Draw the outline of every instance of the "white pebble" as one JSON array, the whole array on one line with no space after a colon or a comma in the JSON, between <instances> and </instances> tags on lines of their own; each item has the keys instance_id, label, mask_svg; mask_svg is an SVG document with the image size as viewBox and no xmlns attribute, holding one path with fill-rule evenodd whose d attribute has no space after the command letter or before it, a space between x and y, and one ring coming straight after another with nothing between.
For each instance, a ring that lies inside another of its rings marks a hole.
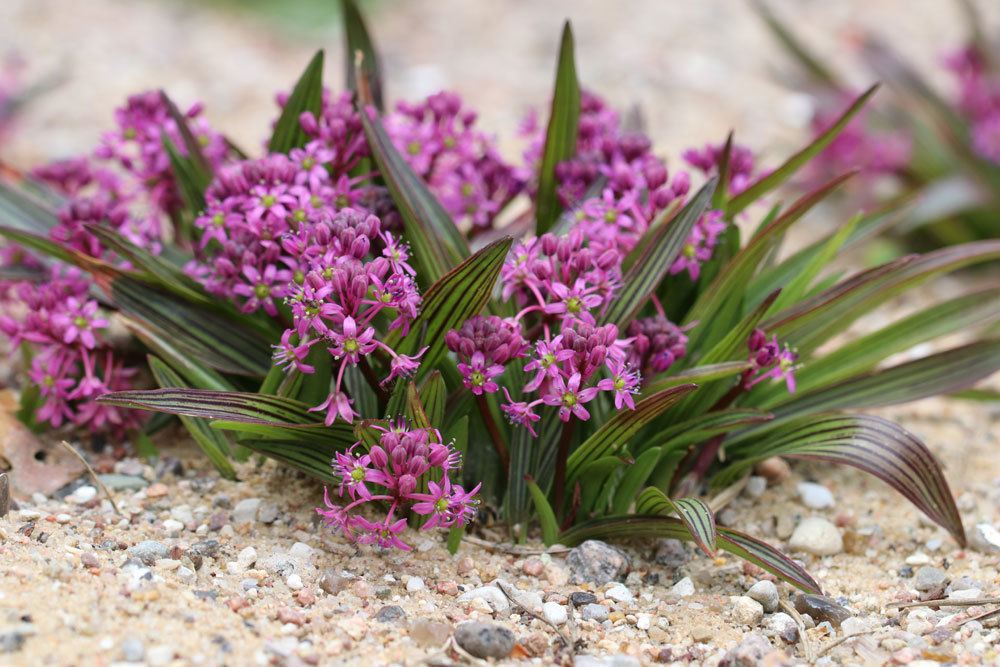
<instances>
[{"instance_id":1,"label":"white pebble","mask_svg":"<svg viewBox=\"0 0 1000 667\"><path fill-rule=\"evenodd\" d=\"M648 630L651 626L651 618L649 614L640 614L637 619L636 627L641 630Z\"/></svg>"},{"instance_id":2,"label":"white pebble","mask_svg":"<svg viewBox=\"0 0 1000 667\"><path fill-rule=\"evenodd\" d=\"M836 504L833 494L825 487L819 484L810 482L800 482L797 486L798 493L804 505L813 509L822 509L832 507Z\"/></svg>"},{"instance_id":3,"label":"white pebble","mask_svg":"<svg viewBox=\"0 0 1000 667\"><path fill-rule=\"evenodd\" d=\"M554 625L558 626L563 624L567 621L568 615L566 608L562 605L555 602L546 602L542 607L543 616L546 620Z\"/></svg>"},{"instance_id":4,"label":"white pebble","mask_svg":"<svg viewBox=\"0 0 1000 667\"><path fill-rule=\"evenodd\" d=\"M239 553L237 557L237 563L246 569L251 566L257 561L257 553L254 547L248 546Z\"/></svg>"},{"instance_id":5,"label":"white pebble","mask_svg":"<svg viewBox=\"0 0 1000 667\"><path fill-rule=\"evenodd\" d=\"M793 532L789 540L789 547L793 550L801 551L819 556L825 556L839 554L843 549L843 540L837 527L826 519L815 517L810 517L800 522Z\"/></svg>"},{"instance_id":6,"label":"white pebble","mask_svg":"<svg viewBox=\"0 0 1000 667\"><path fill-rule=\"evenodd\" d=\"M739 596L734 603L733 614L736 621L744 625L755 626L763 619L764 610L760 602L746 596Z\"/></svg>"},{"instance_id":7,"label":"white pebble","mask_svg":"<svg viewBox=\"0 0 1000 667\"><path fill-rule=\"evenodd\" d=\"M305 559L309 557L313 552L313 548L306 544L301 542L295 542L289 550L289 555L296 558Z\"/></svg>"},{"instance_id":8,"label":"white pebble","mask_svg":"<svg viewBox=\"0 0 1000 667\"><path fill-rule=\"evenodd\" d=\"M173 660L174 654L174 648L166 645L162 645L148 649L145 654L145 659L148 665L152 667L162 667L169 664Z\"/></svg>"},{"instance_id":9,"label":"white pebble","mask_svg":"<svg viewBox=\"0 0 1000 667\"><path fill-rule=\"evenodd\" d=\"M758 498L762 496L766 490L767 486L767 479L761 476L751 476L748 480L745 489L746 494L752 498Z\"/></svg>"},{"instance_id":10,"label":"white pebble","mask_svg":"<svg viewBox=\"0 0 1000 667\"><path fill-rule=\"evenodd\" d=\"M157 568L163 569L169 571L177 569L181 566L181 561L174 559L164 558L156 560L155 564Z\"/></svg>"},{"instance_id":11,"label":"white pebble","mask_svg":"<svg viewBox=\"0 0 1000 667\"><path fill-rule=\"evenodd\" d=\"M918 552L913 554L905 559L905 563L909 565L925 565L930 563L931 561L930 557L925 554L921 552Z\"/></svg>"},{"instance_id":12,"label":"white pebble","mask_svg":"<svg viewBox=\"0 0 1000 667\"><path fill-rule=\"evenodd\" d=\"M979 589L971 588L970 589L954 590L949 593L948 598L954 600L972 600L981 597L981 592Z\"/></svg>"},{"instance_id":13,"label":"white pebble","mask_svg":"<svg viewBox=\"0 0 1000 667\"><path fill-rule=\"evenodd\" d=\"M66 500L75 504L82 504L88 502L96 497L97 493L97 489L92 486L86 485L78 488L71 494L66 497Z\"/></svg>"},{"instance_id":14,"label":"white pebble","mask_svg":"<svg viewBox=\"0 0 1000 667\"><path fill-rule=\"evenodd\" d=\"M676 596L685 597L693 595L695 592L695 587L693 582L690 577L685 577L673 585L671 589L671 593Z\"/></svg>"},{"instance_id":15,"label":"white pebble","mask_svg":"<svg viewBox=\"0 0 1000 667\"><path fill-rule=\"evenodd\" d=\"M754 584L746 593L747 597L757 601L761 604L765 612L772 613L776 611L779 605L779 596L777 588L773 582L766 580L761 580Z\"/></svg>"},{"instance_id":16,"label":"white pebble","mask_svg":"<svg viewBox=\"0 0 1000 667\"><path fill-rule=\"evenodd\" d=\"M425 589L425 584L422 578L417 576L411 576L407 582L406 587L407 592L415 592L420 591Z\"/></svg>"},{"instance_id":17,"label":"white pebble","mask_svg":"<svg viewBox=\"0 0 1000 667\"><path fill-rule=\"evenodd\" d=\"M625 603L633 601L634 597L630 590L623 585L619 584L605 591L605 596L616 601Z\"/></svg>"},{"instance_id":18,"label":"white pebble","mask_svg":"<svg viewBox=\"0 0 1000 667\"><path fill-rule=\"evenodd\" d=\"M56 515L56 519L57 523L64 524L69 523L72 519L71 515L65 513L61 513Z\"/></svg>"},{"instance_id":19,"label":"white pebble","mask_svg":"<svg viewBox=\"0 0 1000 667\"><path fill-rule=\"evenodd\" d=\"M286 581L286 585L292 590L298 590L302 589L304 585L300 575L293 573L287 577Z\"/></svg>"},{"instance_id":20,"label":"white pebble","mask_svg":"<svg viewBox=\"0 0 1000 667\"><path fill-rule=\"evenodd\" d=\"M163 522L163 529L171 536L178 536L184 528L184 524L174 519L168 519Z\"/></svg>"}]
</instances>

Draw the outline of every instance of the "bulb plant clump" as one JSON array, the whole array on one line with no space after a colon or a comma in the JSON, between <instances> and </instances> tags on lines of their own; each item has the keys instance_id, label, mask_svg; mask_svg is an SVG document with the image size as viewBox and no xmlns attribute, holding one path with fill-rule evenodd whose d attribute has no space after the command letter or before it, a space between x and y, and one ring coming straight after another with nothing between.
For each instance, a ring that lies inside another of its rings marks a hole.
<instances>
[{"instance_id":1,"label":"bulb plant clump","mask_svg":"<svg viewBox=\"0 0 1000 667\"><path fill-rule=\"evenodd\" d=\"M118 437L143 438L163 420L138 421L139 410L177 415L222 475L236 477L234 462L254 453L303 471L327 487L318 514L346 540L408 550L408 529L447 529L453 550L482 505L496 509L517 541L539 534L546 543L663 536L692 540L708 555L725 549L808 591L820 588L800 564L753 536L715 524L709 498L742 480L757 462L775 455L853 465L886 481L962 543L966 537L946 480L924 444L896 424L854 410L901 403L970 386L1000 368L1000 342L986 338L888 366L887 358L951 333L986 330L1000 318L996 289L944 301L857 338L835 338L881 304L935 276L1000 257L1000 242L982 241L900 259L844 277L828 267L839 251L887 224L888 211L863 212L796 253L779 253L787 230L852 176L841 173L786 204L773 194L850 127L874 91L861 95L801 152L765 172L732 136L685 152L686 169L669 168L643 133L630 129L610 104L578 84L572 30L564 28L549 112L529 117L520 130L527 144L521 162L508 161L458 96L448 92L387 108L372 38L352 2L346 0L347 90L337 93L323 85L323 53L317 53L292 89L278 96L279 113L261 156L249 156L204 122L198 105L185 115L162 93L142 95L117 114L118 129L86 160L47 167L2 184L2 233L9 239L3 296L31 304L47 275L91 275L89 285L49 296L53 330L39 336L28 312L3 321L26 364L23 414L60 426L39 394L61 393L114 412ZM35 361L56 355L46 347L76 349L73 386L35 374ZM113 320L133 336L129 341L97 336ZM96 196L103 214L71 213Z\"/></svg>"}]
</instances>

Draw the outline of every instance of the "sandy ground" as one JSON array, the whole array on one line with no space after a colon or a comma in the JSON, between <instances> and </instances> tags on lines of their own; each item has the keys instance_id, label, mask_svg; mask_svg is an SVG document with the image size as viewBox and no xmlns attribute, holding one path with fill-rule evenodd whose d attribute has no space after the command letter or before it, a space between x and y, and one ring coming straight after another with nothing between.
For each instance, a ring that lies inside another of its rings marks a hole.
<instances>
[{"instance_id":1,"label":"sandy ground","mask_svg":"<svg viewBox=\"0 0 1000 667\"><path fill-rule=\"evenodd\" d=\"M316 487L271 465L242 467L240 484L220 480L186 441L169 435L159 443L182 467L158 471L127 459L116 470L143 478L144 489L115 492L122 515L88 492L30 500L0 523L0 665L198 664L447 664L471 661L444 646L453 627L465 619L494 619L515 631L520 659L544 665L579 654L630 655L642 663L679 661L712 664L753 629L734 616L735 601L760 575L729 557L659 564L652 544L627 545L634 567L625 583L635 600L614 600L601 586L592 591L610 613L607 622L586 621L573 606L561 631L575 649L564 649L555 630L517 609L499 610L481 600L460 600L461 595L499 577L527 595L528 607L541 600L561 603L588 587L568 583L569 569L560 553L535 560L466 544L456 558L448 555L437 536L413 537L418 547L412 556L359 551L315 526ZM483 124L510 138L523 109L547 99L560 21L570 15L577 33L581 76L588 85L612 98L642 104L652 136L665 153L723 136L728 129L768 157L786 153L808 114L804 99L781 81L778 52L743 2L500 2L474 5L458 0L380 2L374 30L383 48L391 97L414 97L444 87L456 88L482 112ZM333 61L327 81L338 82L340 45L335 25L305 34L272 33L263 19L167 2L7 0L0 6L0 44L28 56L32 76L63 72L61 84L38 100L2 152L2 158L20 166L88 150L125 94L160 85L182 102L204 100L211 120L245 146L256 147L272 115L272 94L295 79L314 47L328 46ZM958 597L967 591L998 595L997 554L961 549L879 482L851 471L801 467L757 500L741 495L730 506L743 528L781 546L800 519L818 514L838 523L845 538L845 553L823 558L801 556L827 592L855 612L855 619L839 629L820 625L792 644L775 637L771 661L876 664L990 663L997 661L998 630L974 622L960 627L962 608L893 610L891 602L915 598L913 571L927 565L944 571ZM1000 414L995 407L943 400L930 400L884 412L923 438L942 457L966 524L1000 522L1000 465L996 456ZM879 32L906 54L928 67L963 34L958 11L941 1L789 2L773 4L792 13L820 52L846 62L858 24ZM797 498L796 481L819 480L837 499L833 508L811 511ZM144 540L158 540L167 551L151 555L148 567L130 560L130 549ZM956 293L964 286L952 279L915 297L917 302ZM261 508L250 522L237 521L239 501L260 498ZM681 597L670 586L688 576L696 593ZM986 22L997 27L1000 6L992 5ZM863 635L833 646L852 632Z\"/></svg>"}]
</instances>

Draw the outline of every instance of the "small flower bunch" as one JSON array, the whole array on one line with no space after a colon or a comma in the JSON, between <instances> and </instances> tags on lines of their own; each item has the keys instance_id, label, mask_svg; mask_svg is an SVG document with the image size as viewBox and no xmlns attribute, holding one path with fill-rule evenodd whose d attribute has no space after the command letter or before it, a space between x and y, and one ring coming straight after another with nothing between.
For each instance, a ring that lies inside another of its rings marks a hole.
<instances>
[{"instance_id":1,"label":"small flower bunch","mask_svg":"<svg viewBox=\"0 0 1000 667\"><path fill-rule=\"evenodd\" d=\"M0 281L0 304L6 314L0 317L0 332L9 339L12 350L24 344L31 348L28 377L38 390L40 403L34 417L39 422L59 427L67 423L87 427L94 433L108 433L117 438L143 422L140 415L134 411L99 403L93 399L105 393L130 389L137 369L125 365L112 350L105 337L109 323L99 309L97 302L89 297L90 282L79 270L54 268L48 271L45 280ZM45 272L31 257L14 257L20 253L8 246L3 253L5 266L21 266Z\"/></svg>"},{"instance_id":2,"label":"small flower bunch","mask_svg":"<svg viewBox=\"0 0 1000 667\"><path fill-rule=\"evenodd\" d=\"M957 87L956 107L970 126L970 137L973 150L988 161L1000 164L1000 74L991 63L991 55L984 53L980 46L973 44L961 49L945 58L945 65L954 77Z\"/></svg>"},{"instance_id":3,"label":"small flower bunch","mask_svg":"<svg viewBox=\"0 0 1000 667\"><path fill-rule=\"evenodd\" d=\"M432 95L418 103L398 102L395 112L385 118L386 129L395 145L415 172L424 179L457 224L470 224L475 230L491 227L496 216L524 187L524 182L517 170L502 159L495 145L495 140L475 127L477 113L465 107L457 94L443 91Z\"/></svg>"},{"instance_id":4,"label":"small flower bunch","mask_svg":"<svg viewBox=\"0 0 1000 667\"><path fill-rule=\"evenodd\" d=\"M477 515L479 484L467 491L459 484L453 483L452 478L461 472L461 457L452 444L444 444L438 429L414 427L401 418L369 427L377 434L378 442L364 453L365 446L361 440L345 451L337 453L332 465L334 474L340 480L338 495L349 502L344 505L334 504L330 498L329 489L324 489L324 507L316 510L328 525L335 528L351 542L408 551L412 548L402 540L401 534L406 528L408 514L425 518L421 529L448 528L467 525ZM384 518L374 522L362 514L362 507L387 507Z\"/></svg>"},{"instance_id":5,"label":"small flower bunch","mask_svg":"<svg viewBox=\"0 0 1000 667\"><path fill-rule=\"evenodd\" d=\"M783 379L789 393L795 393L796 385L794 373L798 356L787 344L782 347L778 341L777 336L773 336L769 339L764 331L760 329L755 329L749 338L747 344L751 367L744 372L743 379L743 385L745 389L749 389L761 382L771 379Z\"/></svg>"},{"instance_id":6,"label":"small flower bunch","mask_svg":"<svg viewBox=\"0 0 1000 667\"><path fill-rule=\"evenodd\" d=\"M413 278L414 270L408 263L408 249L388 232L380 233L380 222L375 216L347 208L339 211L329 220L301 224L296 233L286 235L281 244L288 256L297 262L287 299L293 318L293 326L285 331L276 354L277 360L308 374L315 370L304 362L310 348L317 343L326 346L338 366L334 385L327 399L313 410L326 412L326 425L332 424L338 417L350 423L357 414L351 406L352 401L341 388L346 367L367 364L369 355L380 353L389 359L389 373L381 382L386 384L400 377L409 377L418 368L423 349L414 355L398 354L377 335L376 324L384 319L387 331L398 330L404 337L409 331L410 324L418 314L421 298ZM381 247L381 254L371 255Z\"/></svg>"}]
</instances>

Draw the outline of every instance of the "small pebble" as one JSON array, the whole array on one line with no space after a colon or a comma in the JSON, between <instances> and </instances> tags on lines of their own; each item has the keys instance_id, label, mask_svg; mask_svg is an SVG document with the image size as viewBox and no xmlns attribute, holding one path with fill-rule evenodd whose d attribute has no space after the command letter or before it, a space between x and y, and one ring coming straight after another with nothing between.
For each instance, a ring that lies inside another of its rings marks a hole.
<instances>
[{"instance_id":1,"label":"small pebble","mask_svg":"<svg viewBox=\"0 0 1000 667\"><path fill-rule=\"evenodd\" d=\"M767 480L762 476L753 475L749 478L745 487L744 490L747 495L752 498L760 498L765 492L767 488Z\"/></svg>"},{"instance_id":2,"label":"small pebble","mask_svg":"<svg viewBox=\"0 0 1000 667\"><path fill-rule=\"evenodd\" d=\"M529 576L539 576L544 570L544 563L538 557L532 557L527 559L526 559L522 565L522 571Z\"/></svg>"},{"instance_id":3,"label":"small pebble","mask_svg":"<svg viewBox=\"0 0 1000 667\"><path fill-rule=\"evenodd\" d=\"M634 601L634 596L628 588L623 585L616 585L604 592L606 597L616 601L626 603Z\"/></svg>"},{"instance_id":4,"label":"small pebble","mask_svg":"<svg viewBox=\"0 0 1000 667\"><path fill-rule=\"evenodd\" d=\"M184 530L184 524L174 519L167 519L162 524L165 532L172 537L178 536Z\"/></svg>"},{"instance_id":5,"label":"small pebble","mask_svg":"<svg viewBox=\"0 0 1000 667\"><path fill-rule=\"evenodd\" d=\"M947 574L942 570L938 568L929 566L923 566L916 571L913 584L915 589L922 592L930 591L943 586L948 579Z\"/></svg>"},{"instance_id":6,"label":"small pebble","mask_svg":"<svg viewBox=\"0 0 1000 667\"><path fill-rule=\"evenodd\" d=\"M773 613L778 609L779 603L779 596L777 588L773 582L766 580L761 580L756 583L748 590L746 595L762 605L764 612L769 613Z\"/></svg>"},{"instance_id":7,"label":"small pebble","mask_svg":"<svg viewBox=\"0 0 1000 667\"><path fill-rule=\"evenodd\" d=\"M1000 552L1000 531L990 523L984 522L979 522L970 527L967 532L970 547L976 551L983 553L989 553Z\"/></svg>"},{"instance_id":8,"label":"small pebble","mask_svg":"<svg viewBox=\"0 0 1000 667\"><path fill-rule=\"evenodd\" d=\"M825 486L816 483L802 481L797 486L798 494L804 505L813 509L820 509L835 507L835 500L833 495Z\"/></svg>"},{"instance_id":9,"label":"small pebble","mask_svg":"<svg viewBox=\"0 0 1000 667\"><path fill-rule=\"evenodd\" d=\"M406 587L407 592L411 593L421 591L426 588L424 580L420 577L416 576L411 576L407 582Z\"/></svg>"},{"instance_id":10,"label":"small pebble","mask_svg":"<svg viewBox=\"0 0 1000 667\"><path fill-rule=\"evenodd\" d=\"M754 466L754 472L763 477L770 483L775 484L787 479L791 475L791 470L789 464L779 457L772 457L762 461Z\"/></svg>"},{"instance_id":11,"label":"small pebble","mask_svg":"<svg viewBox=\"0 0 1000 667\"><path fill-rule=\"evenodd\" d=\"M257 561L257 553L255 547L249 546L241 550L237 557L237 563L244 568L249 568Z\"/></svg>"},{"instance_id":12,"label":"small pebble","mask_svg":"<svg viewBox=\"0 0 1000 667\"><path fill-rule=\"evenodd\" d=\"M602 605L593 603L584 605L580 611L582 620L591 620L601 622L607 620L609 616L609 612L608 608Z\"/></svg>"},{"instance_id":13,"label":"small pebble","mask_svg":"<svg viewBox=\"0 0 1000 667\"><path fill-rule=\"evenodd\" d=\"M580 607L589 604L597 603L597 599L595 595L589 592L577 591L570 594L570 601L574 607Z\"/></svg>"},{"instance_id":14,"label":"small pebble","mask_svg":"<svg viewBox=\"0 0 1000 667\"><path fill-rule=\"evenodd\" d=\"M158 482L149 486L145 491L148 498L156 498L166 496L169 492L168 487L162 483Z\"/></svg>"},{"instance_id":15,"label":"small pebble","mask_svg":"<svg viewBox=\"0 0 1000 667\"><path fill-rule=\"evenodd\" d=\"M756 633L749 633L737 645L724 654L719 667L751 667L765 663L765 657L774 652L772 645L763 635ZM774 661L773 664L782 664L782 661Z\"/></svg>"},{"instance_id":16,"label":"small pebble","mask_svg":"<svg viewBox=\"0 0 1000 667\"><path fill-rule=\"evenodd\" d=\"M777 612L767 616L764 622L765 628L773 633L787 643L792 644L796 643L799 638L799 631L798 626L793 618L789 615L783 612Z\"/></svg>"},{"instance_id":17,"label":"small pebble","mask_svg":"<svg viewBox=\"0 0 1000 667\"><path fill-rule=\"evenodd\" d=\"M794 599L794 608L801 614L808 614L816 622L829 621L834 627L839 627L843 621L853 615L851 611L835 602L828 597L810 594L797 594Z\"/></svg>"},{"instance_id":18,"label":"small pebble","mask_svg":"<svg viewBox=\"0 0 1000 667\"><path fill-rule=\"evenodd\" d=\"M756 626L761 620L764 614L764 610L760 602L746 596L739 596L734 603L733 612L734 619L739 623L743 625Z\"/></svg>"},{"instance_id":19,"label":"small pebble","mask_svg":"<svg viewBox=\"0 0 1000 667\"><path fill-rule=\"evenodd\" d=\"M695 591L694 583L690 577L684 577L673 585L670 590L671 594L676 596L683 597L694 595Z\"/></svg>"},{"instance_id":20,"label":"small pebble","mask_svg":"<svg viewBox=\"0 0 1000 667\"><path fill-rule=\"evenodd\" d=\"M124 660L128 662L138 662L142 661L145 655L145 648L143 642L137 638L133 637L129 637L122 642L121 649Z\"/></svg>"},{"instance_id":21,"label":"small pebble","mask_svg":"<svg viewBox=\"0 0 1000 667\"><path fill-rule=\"evenodd\" d=\"M279 513L279 509L277 505L273 503L267 503L260 505L257 514L257 520L265 524L272 524L277 520Z\"/></svg>"},{"instance_id":22,"label":"small pebble","mask_svg":"<svg viewBox=\"0 0 1000 667\"><path fill-rule=\"evenodd\" d=\"M494 658L498 659L508 657L515 646L515 636L507 627L493 623L467 622L458 625L454 632L454 639L465 651L477 658Z\"/></svg>"},{"instance_id":23,"label":"small pebble","mask_svg":"<svg viewBox=\"0 0 1000 667\"><path fill-rule=\"evenodd\" d=\"M84 552L81 556L81 564L85 567L91 569L97 569L100 567L98 559L96 555L90 552Z\"/></svg>"},{"instance_id":24,"label":"small pebble","mask_svg":"<svg viewBox=\"0 0 1000 667\"><path fill-rule=\"evenodd\" d=\"M789 549L800 551L819 556L834 555L843 552L843 539L837 527L828 520L817 517L803 519L796 527L789 540Z\"/></svg>"},{"instance_id":25,"label":"small pebble","mask_svg":"<svg viewBox=\"0 0 1000 667\"><path fill-rule=\"evenodd\" d=\"M543 617L550 623L554 625L559 626L563 624L567 621L568 615L566 607L555 602L545 602L542 607Z\"/></svg>"},{"instance_id":26,"label":"small pebble","mask_svg":"<svg viewBox=\"0 0 1000 667\"><path fill-rule=\"evenodd\" d=\"M510 606L509 600L500 589L494 586L485 586L473 589L462 594L458 598L458 602L471 602L477 599L483 600L494 612L505 612L509 610Z\"/></svg>"},{"instance_id":27,"label":"small pebble","mask_svg":"<svg viewBox=\"0 0 1000 667\"><path fill-rule=\"evenodd\" d=\"M237 503L232 512L231 516L233 523L237 524L250 523L255 521L261 502L260 498L248 498Z\"/></svg>"},{"instance_id":28,"label":"small pebble","mask_svg":"<svg viewBox=\"0 0 1000 667\"><path fill-rule=\"evenodd\" d=\"M379 622L386 623L394 622L399 620L405 618L406 614L404 610L398 605L385 605L379 609L374 619Z\"/></svg>"},{"instance_id":29,"label":"small pebble","mask_svg":"<svg viewBox=\"0 0 1000 667\"><path fill-rule=\"evenodd\" d=\"M452 633L452 628L448 623L420 618L415 620L410 624L409 631L410 638L423 648L438 647L444 644Z\"/></svg>"},{"instance_id":30,"label":"small pebble","mask_svg":"<svg viewBox=\"0 0 1000 667\"><path fill-rule=\"evenodd\" d=\"M318 582L321 589L326 593L332 595L336 595L343 591L347 587L349 580L344 577L339 575L333 570L328 569L323 571Z\"/></svg>"},{"instance_id":31,"label":"small pebble","mask_svg":"<svg viewBox=\"0 0 1000 667\"><path fill-rule=\"evenodd\" d=\"M955 600L973 600L981 597L982 593L979 589L971 588L970 589L954 590L948 594L948 599Z\"/></svg>"},{"instance_id":32,"label":"small pebble","mask_svg":"<svg viewBox=\"0 0 1000 667\"><path fill-rule=\"evenodd\" d=\"M613 581L620 581L627 575L630 569L630 563L626 554L619 549L599 540L587 540L571 550L567 557L566 562L571 574L571 581L578 583L589 582L598 585L603 585Z\"/></svg>"},{"instance_id":33,"label":"small pebble","mask_svg":"<svg viewBox=\"0 0 1000 667\"><path fill-rule=\"evenodd\" d=\"M656 550L654 554L654 559L657 564L663 565L669 567L678 567L686 563L690 558L690 554L684 543L679 540L671 538L662 538L657 541Z\"/></svg>"},{"instance_id":34,"label":"small pebble","mask_svg":"<svg viewBox=\"0 0 1000 667\"><path fill-rule=\"evenodd\" d=\"M579 654L574 656L573 667L641 667L641 663L638 658L633 656L624 654L614 655L604 655L600 656L585 654Z\"/></svg>"},{"instance_id":35,"label":"small pebble","mask_svg":"<svg viewBox=\"0 0 1000 667\"><path fill-rule=\"evenodd\" d=\"M911 555L905 559L905 563L912 566L928 565L931 561L930 557L920 551Z\"/></svg>"},{"instance_id":36,"label":"small pebble","mask_svg":"<svg viewBox=\"0 0 1000 667\"><path fill-rule=\"evenodd\" d=\"M287 587L292 590L301 590L304 585L300 575L293 573L287 577L286 582Z\"/></svg>"},{"instance_id":37,"label":"small pebble","mask_svg":"<svg viewBox=\"0 0 1000 667\"><path fill-rule=\"evenodd\" d=\"M164 667L172 662L174 658L175 652L173 647L165 645L153 647L146 652L146 663L151 667Z\"/></svg>"},{"instance_id":38,"label":"small pebble","mask_svg":"<svg viewBox=\"0 0 1000 667\"><path fill-rule=\"evenodd\" d=\"M169 557L169 550L167 546L160 542L151 540L146 540L139 543L128 549L130 555L137 558L145 564L150 565L154 564L156 560Z\"/></svg>"},{"instance_id":39,"label":"small pebble","mask_svg":"<svg viewBox=\"0 0 1000 667\"><path fill-rule=\"evenodd\" d=\"M79 487L72 493L67 496L66 500L75 504L84 504L94 499L97 494L97 490L94 486L85 485Z\"/></svg>"}]
</instances>

